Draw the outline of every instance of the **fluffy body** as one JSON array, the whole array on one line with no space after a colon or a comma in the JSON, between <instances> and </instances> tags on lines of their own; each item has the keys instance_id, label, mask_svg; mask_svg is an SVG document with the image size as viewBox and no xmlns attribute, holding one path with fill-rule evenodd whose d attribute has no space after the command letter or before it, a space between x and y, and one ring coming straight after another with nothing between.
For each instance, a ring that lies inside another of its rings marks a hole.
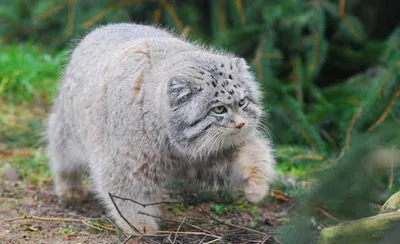
<instances>
[{"instance_id":1,"label":"fluffy body","mask_svg":"<svg viewBox=\"0 0 400 244\"><path fill-rule=\"evenodd\" d=\"M81 177L85 170L89 171L95 189L119 227L128 232L133 232L113 206L108 193L146 203L161 201L162 190L169 181L190 175L199 184L217 189L237 186L243 183L246 196L252 202L259 202L268 191L268 185L274 178L274 159L272 155L270 142L260 135L260 119L262 115L261 93L245 61L232 55L209 49L182 39L165 30L149 26L134 24L114 24L98 28L86 35L75 48L64 71L58 95L48 121L48 154L57 195L66 202L71 202L84 198ZM142 211L155 215L160 214L157 206L142 207L134 203L116 199L119 210L134 226L142 231L151 232L158 229L157 220L137 213Z\"/></svg>"}]
</instances>

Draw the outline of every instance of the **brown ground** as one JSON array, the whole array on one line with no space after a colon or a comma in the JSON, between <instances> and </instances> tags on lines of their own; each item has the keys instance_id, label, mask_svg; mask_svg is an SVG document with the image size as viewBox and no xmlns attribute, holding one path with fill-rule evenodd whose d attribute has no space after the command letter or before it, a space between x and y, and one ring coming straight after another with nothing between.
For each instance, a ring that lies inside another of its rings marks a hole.
<instances>
[{"instance_id":1,"label":"brown ground","mask_svg":"<svg viewBox=\"0 0 400 244\"><path fill-rule=\"evenodd\" d=\"M122 243L129 237L125 234L116 232L116 229L104 214L104 210L92 194L81 206L68 207L58 202L51 189L51 182L45 180L37 186L25 184L18 179L7 180L3 178L0 182L0 243L114 243ZM250 204L244 203L243 211L229 210L219 216L224 221L234 226L228 226L216 223L207 213L218 216L210 210L211 203L203 203L199 206L184 206L177 204L167 204L163 206L164 211L163 230L167 232L155 237L148 237L139 242L137 238L132 238L128 243L162 243L173 243L177 229L185 216L185 223L191 223L200 229L190 228L184 224L180 227L180 231L187 233L177 234L176 243L200 243L203 238L207 241L211 241L220 236L232 243L256 243L270 237L271 244L276 231L275 227L285 220L286 211L290 205L286 204L279 204L275 201L261 203L256 210L259 214L257 230L266 234L259 234L255 231L246 231L245 227L255 221L249 212ZM188 232L201 232L204 234L192 233ZM23 219L25 217L34 219ZM201 208L208 212L203 212ZM223 243L217 241L214 243ZM173 220L177 222L168 221Z\"/></svg>"}]
</instances>

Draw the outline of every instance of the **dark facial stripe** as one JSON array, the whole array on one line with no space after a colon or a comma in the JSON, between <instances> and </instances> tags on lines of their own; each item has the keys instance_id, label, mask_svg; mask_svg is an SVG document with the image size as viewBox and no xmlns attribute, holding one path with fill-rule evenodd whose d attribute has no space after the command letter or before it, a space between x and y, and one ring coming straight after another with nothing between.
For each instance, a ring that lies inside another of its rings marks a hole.
<instances>
[{"instance_id":1,"label":"dark facial stripe","mask_svg":"<svg viewBox=\"0 0 400 244\"><path fill-rule=\"evenodd\" d=\"M224 116L222 116L214 115L213 117L215 118L216 122L221 122L224 118Z\"/></svg>"},{"instance_id":2,"label":"dark facial stripe","mask_svg":"<svg viewBox=\"0 0 400 244\"><path fill-rule=\"evenodd\" d=\"M205 128L203 128L201 132L208 130L212 125L212 123L208 124Z\"/></svg>"},{"instance_id":3,"label":"dark facial stripe","mask_svg":"<svg viewBox=\"0 0 400 244\"><path fill-rule=\"evenodd\" d=\"M250 108L248 104L244 109L243 107L243 111L245 111L248 115L248 116L252 118L257 119L258 116L257 115L256 111Z\"/></svg>"},{"instance_id":4,"label":"dark facial stripe","mask_svg":"<svg viewBox=\"0 0 400 244\"><path fill-rule=\"evenodd\" d=\"M207 130L211 127L213 123L211 122L202 126L204 126L204 128L199 128L201 129L194 134L189 137L189 139L193 139L197 137L202 133Z\"/></svg>"},{"instance_id":5,"label":"dark facial stripe","mask_svg":"<svg viewBox=\"0 0 400 244\"><path fill-rule=\"evenodd\" d=\"M204 120L205 116L206 118L208 114L205 114L205 115L199 118L190 124L189 125L190 127L194 127L198 124L203 120Z\"/></svg>"}]
</instances>

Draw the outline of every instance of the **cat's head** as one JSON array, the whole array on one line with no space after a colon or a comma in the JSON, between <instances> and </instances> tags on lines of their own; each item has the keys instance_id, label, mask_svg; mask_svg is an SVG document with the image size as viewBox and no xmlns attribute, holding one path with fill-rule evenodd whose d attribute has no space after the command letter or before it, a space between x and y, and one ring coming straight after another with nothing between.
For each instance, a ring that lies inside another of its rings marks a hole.
<instances>
[{"instance_id":1,"label":"cat's head","mask_svg":"<svg viewBox=\"0 0 400 244\"><path fill-rule=\"evenodd\" d=\"M260 90L244 59L233 57L200 53L196 53L186 56L180 64L171 66L166 84L167 101L168 105L167 122L169 142L182 154L192 157L206 157L221 150L241 145L249 135L257 131L262 113L261 97Z\"/></svg>"}]
</instances>

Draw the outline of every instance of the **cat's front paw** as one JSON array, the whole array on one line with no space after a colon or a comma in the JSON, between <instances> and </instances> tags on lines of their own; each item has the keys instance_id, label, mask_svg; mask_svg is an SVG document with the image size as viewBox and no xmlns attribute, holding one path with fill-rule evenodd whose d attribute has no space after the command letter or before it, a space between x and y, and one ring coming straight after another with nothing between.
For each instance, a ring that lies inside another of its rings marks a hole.
<instances>
[{"instance_id":1,"label":"cat's front paw","mask_svg":"<svg viewBox=\"0 0 400 244\"><path fill-rule=\"evenodd\" d=\"M253 203L256 203L262 200L267 194L269 190L269 186L267 182L264 181L259 179L250 178L245 181L244 188L244 192L247 199L249 201Z\"/></svg>"}]
</instances>

